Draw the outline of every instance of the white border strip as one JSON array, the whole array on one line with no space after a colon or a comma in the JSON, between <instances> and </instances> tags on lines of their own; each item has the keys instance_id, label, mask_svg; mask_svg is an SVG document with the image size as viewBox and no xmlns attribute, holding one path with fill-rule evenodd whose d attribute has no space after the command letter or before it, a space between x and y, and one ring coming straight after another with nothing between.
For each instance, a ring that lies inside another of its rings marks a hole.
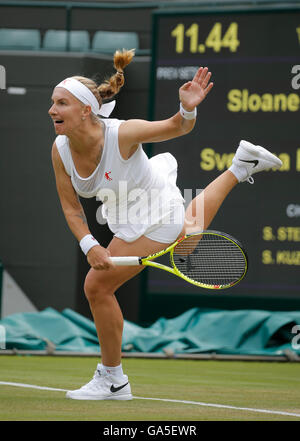
<instances>
[{"instance_id":1,"label":"white border strip","mask_svg":"<svg viewBox=\"0 0 300 441\"><path fill-rule=\"evenodd\" d=\"M147 400L169 402L196 405L206 407L220 408L236 410L241 411L247 411L267 414L296 417L300 418L300 414L288 412L271 410L242 407L218 404L182 400L168 399L154 398L140 397L134 396L133 399ZM0 385L12 386L19 387L36 389L41 390L56 391L67 392L67 390L63 389L48 387L19 383L0 381Z\"/></svg>"}]
</instances>

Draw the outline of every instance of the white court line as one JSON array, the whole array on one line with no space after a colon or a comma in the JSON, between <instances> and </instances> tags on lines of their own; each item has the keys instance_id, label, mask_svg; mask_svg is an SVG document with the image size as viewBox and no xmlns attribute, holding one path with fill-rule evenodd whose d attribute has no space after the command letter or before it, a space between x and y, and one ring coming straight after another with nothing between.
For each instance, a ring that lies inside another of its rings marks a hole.
<instances>
[{"instance_id":1,"label":"white court line","mask_svg":"<svg viewBox=\"0 0 300 441\"><path fill-rule=\"evenodd\" d=\"M21 383L9 382L0 381L0 385L16 386L17 387L29 388L43 390L56 391L60 391L67 392L67 390L63 389L47 387Z\"/></svg>"},{"instance_id":2,"label":"white court line","mask_svg":"<svg viewBox=\"0 0 300 441\"><path fill-rule=\"evenodd\" d=\"M293 413L281 411L276 411L264 409L249 408L243 407L239 407L227 405L216 404L200 402L182 400L166 399L156 398L152 398L134 397L135 399L152 400L171 402L197 405L205 407L223 408L228 409L246 411L256 412L261 413L274 414L278 415L300 417L300 414Z\"/></svg>"},{"instance_id":3,"label":"white court line","mask_svg":"<svg viewBox=\"0 0 300 441\"><path fill-rule=\"evenodd\" d=\"M171 399L153 398L141 397L133 396L134 399L147 400L169 402L196 405L206 407L229 409L243 411L247 411L268 414L277 415L299 417L300 419L300 414L288 412L271 410L254 408L240 407L227 405L208 403L192 401L180 400ZM36 389L40 390L57 391L67 392L67 390L63 389L47 387L21 383L9 382L0 381L0 385L3 385L19 387Z\"/></svg>"}]
</instances>

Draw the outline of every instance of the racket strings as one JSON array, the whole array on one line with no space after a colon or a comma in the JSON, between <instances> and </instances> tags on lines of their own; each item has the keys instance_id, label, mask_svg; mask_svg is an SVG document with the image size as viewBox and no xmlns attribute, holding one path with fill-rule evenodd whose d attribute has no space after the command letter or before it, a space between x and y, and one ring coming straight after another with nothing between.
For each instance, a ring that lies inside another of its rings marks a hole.
<instances>
[{"instance_id":1,"label":"racket strings","mask_svg":"<svg viewBox=\"0 0 300 441\"><path fill-rule=\"evenodd\" d=\"M186 277L194 281L210 285L225 285L233 283L240 279L244 275L246 263L245 256L239 246L234 242L222 236L202 233L203 234L195 235L189 237L177 244L173 251L173 257L174 263L178 270Z\"/></svg>"}]
</instances>

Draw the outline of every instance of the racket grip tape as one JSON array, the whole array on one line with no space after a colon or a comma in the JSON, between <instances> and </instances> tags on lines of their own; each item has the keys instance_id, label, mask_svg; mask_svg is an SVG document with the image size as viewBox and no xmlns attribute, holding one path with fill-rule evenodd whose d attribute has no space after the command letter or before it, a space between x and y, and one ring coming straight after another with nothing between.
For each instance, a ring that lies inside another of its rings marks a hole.
<instances>
[{"instance_id":1,"label":"racket grip tape","mask_svg":"<svg viewBox=\"0 0 300 441\"><path fill-rule=\"evenodd\" d=\"M117 266L136 266L142 264L141 260L139 257L133 256L122 256L120 257L110 257L111 261Z\"/></svg>"}]
</instances>

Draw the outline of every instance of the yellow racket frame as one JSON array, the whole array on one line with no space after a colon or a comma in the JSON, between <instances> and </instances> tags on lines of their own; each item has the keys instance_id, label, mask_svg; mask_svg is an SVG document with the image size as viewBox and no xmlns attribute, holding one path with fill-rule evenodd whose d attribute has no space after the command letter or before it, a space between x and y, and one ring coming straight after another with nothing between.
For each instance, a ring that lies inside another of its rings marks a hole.
<instances>
[{"instance_id":1,"label":"yellow racket frame","mask_svg":"<svg viewBox=\"0 0 300 441\"><path fill-rule=\"evenodd\" d=\"M194 285L207 289L212 289L214 290L231 288L242 280L245 276L247 272L248 268L248 260L247 255L242 246L238 241L226 233L210 230L204 230L204 231L197 233L188 234L182 237L172 244L167 248L157 253L148 256L140 258L140 263L145 266L148 266L162 269L176 275L177 276ZM212 285L207 284L196 281L186 276L178 270L174 261L173 255L174 249L180 242L192 236L199 235L203 235L205 234L216 235L226 239L230 241L239 248L244 258L245 262L245 268L243 273L241 277L237 280L228 284ZM170 252L170 261L173 267L169 267L163 264L156 262L152 262L157 258L162 256Z\"/></svg>"}]
</instances>

